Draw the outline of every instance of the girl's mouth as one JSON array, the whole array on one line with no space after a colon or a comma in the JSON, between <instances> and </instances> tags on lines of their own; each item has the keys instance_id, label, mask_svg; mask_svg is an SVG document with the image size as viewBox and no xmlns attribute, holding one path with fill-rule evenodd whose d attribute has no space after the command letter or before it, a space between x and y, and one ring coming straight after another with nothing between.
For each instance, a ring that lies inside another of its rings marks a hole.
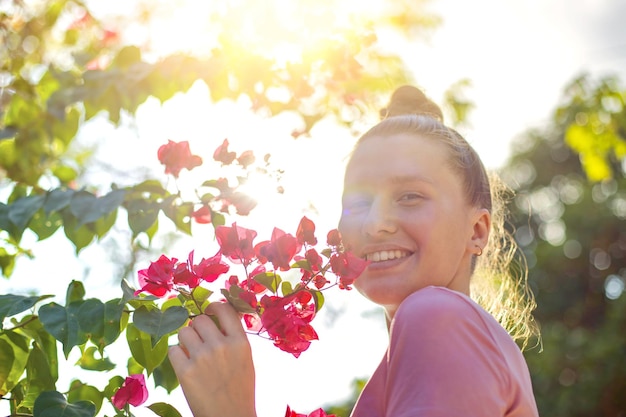
<instances>
[{"instance_id":1,"label":"girl's mouth","mask_svg":"<svg viewBox=\"0 0 626 417\"><path fill-rule=\"evenodd\" d=\"M411 252L403 250L395 249L397 250L385 250L368 253L364 257L366 260L374 263L379 262L391 260L404 258L410 256Z\"/></svg>"}]
</instances>

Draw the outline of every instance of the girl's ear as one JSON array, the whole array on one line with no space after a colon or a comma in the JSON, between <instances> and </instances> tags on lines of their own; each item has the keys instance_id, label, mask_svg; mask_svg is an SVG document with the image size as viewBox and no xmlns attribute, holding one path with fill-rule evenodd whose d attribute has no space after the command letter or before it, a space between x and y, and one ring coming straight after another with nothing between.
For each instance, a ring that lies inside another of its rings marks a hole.
<instances>
[{"instance_id":1,"label":"girl's ear","mask_svg":"<svg viewBox=\"0 0 626 417\"><path fill-rule=\"evenodd\" d=\"M487 244L491 228L491 214L487 209L483 208L475 211L472 220L473 224L471 237L468 243L468 252L480 255Z\"/></svg>"}]
</instances>

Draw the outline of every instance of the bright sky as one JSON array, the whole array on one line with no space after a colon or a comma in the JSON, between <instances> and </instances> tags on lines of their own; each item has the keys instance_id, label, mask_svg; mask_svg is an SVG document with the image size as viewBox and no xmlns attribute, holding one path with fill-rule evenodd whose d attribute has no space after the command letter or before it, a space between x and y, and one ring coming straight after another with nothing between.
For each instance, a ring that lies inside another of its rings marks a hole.
<instances>
[{"instance_id":1,"label":"bright sky","mask_svg":"<svg viewBox=\"0 0 626 417\"><path fill-rule=\"evenodd\" d=\"M615 73L623 76L626 68L626 37L620 17L626 8L620 0L541 1L487 0L435 0L430 9L442 16L443 24L434 33L429 43L399 44L389 43L390 48L402 53L413 72L415 80L437 102L449 85L462 78L471 78L473 87L466 94L476 105L469 127L461 130L491 168L502 166L508 156L510 141L527 128L542 126L548 119L565 84L584 70L599 74ZM262 203L242 225L257 229L262 237L267 237L272 225L292 232L303 213L315 219L322 233L334 227L338 218L342 162L352 146L348 133L327 125L318 126L313 132L313 138L289 141L290 128L281 117L268 122L251 115L235 103L211 104L206 98L206 89L199 85L186 96L173 100L162 107L151 100L139 110L134 128L116 130L109 125L87 127L82 136L85 142L107 141L100 154L102 160L115 160L117 166L130 172L137 163L161 173L155 150L168 139L190 140L193 152L208 155L227 136L234 150L241 151L251 147L249 139L253 131L258 156L271 151L275 166L300 174L306 163L293 155L307 155L312 167L304 177L285 178L286 195ZM356 377L366 377L375 369L386 347L386 335L382 315L355 292L336 295L326 304L317 326L321 341L317 342L297 360L271 346L267 341L253 339L257 368L259 417L283 416L286 402L301 413L343 399L350 391L350 382ZM52 239L38 244L26 241L35 250L36 260L21 259L12 280L0 282L1 292L22 292L26 281L43 293L58 293L72 280L87 276L86 283L93 296L111 286L112 267L102 263L107 248L94 247L84 251L76 261L71 245L63 239ZM206 246L207 234L200 233L178 243L172 256L184 257L190 248ZM56 265L56 276L44 276L42 265ZM179 397L169 400L184 410L183 400ZM309 202L313 202L318 213L304 210ZM182 178L193 181L193 173L183 173ZM128 159L119 153L123 148Z\"/></svg>"}]
</instances>

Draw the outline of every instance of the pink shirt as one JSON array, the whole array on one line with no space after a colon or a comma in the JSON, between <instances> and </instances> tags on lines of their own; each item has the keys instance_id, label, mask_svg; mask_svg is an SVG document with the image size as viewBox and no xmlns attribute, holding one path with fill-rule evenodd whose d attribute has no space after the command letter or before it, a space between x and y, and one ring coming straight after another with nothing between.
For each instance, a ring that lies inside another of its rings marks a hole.
<instances>
[{"instance_id":1,"label":"pink shirt","mask_svg":"<svg viewBox=\"0 0 626 417\"><path fill-rule=\"evenodd\" d=\"M518 346L494 318L466 295L441 287L427 287L412 294L401 303L391 323L389 347L384 358L366 385L352 413L352 417L450 417L454 416L473 417L525 417L538 416L527 366Z\"/></svg>"}]
</instances>

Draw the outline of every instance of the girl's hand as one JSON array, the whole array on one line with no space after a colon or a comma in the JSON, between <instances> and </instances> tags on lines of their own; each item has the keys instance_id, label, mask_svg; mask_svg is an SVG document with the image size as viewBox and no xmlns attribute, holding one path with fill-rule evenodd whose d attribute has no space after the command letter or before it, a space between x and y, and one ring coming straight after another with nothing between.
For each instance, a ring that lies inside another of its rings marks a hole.
<instances>
[{"instance_id":1,"label":"girl's hand","mask_svg":"<svg viewBox=\"0 0 626 417\"><path fill-rule=\"evenodd\" d=\"M206 309L205 314L194 318L189 325L178 332L179 346L172 346L169 351L169 357L190 407L195 417L255 417L255 375L250 345L237 313L228 303L213 303ZM221 329L217 327L211 318L206 315L215 315L219 322Z\"/></svg>"}]
</instances>

